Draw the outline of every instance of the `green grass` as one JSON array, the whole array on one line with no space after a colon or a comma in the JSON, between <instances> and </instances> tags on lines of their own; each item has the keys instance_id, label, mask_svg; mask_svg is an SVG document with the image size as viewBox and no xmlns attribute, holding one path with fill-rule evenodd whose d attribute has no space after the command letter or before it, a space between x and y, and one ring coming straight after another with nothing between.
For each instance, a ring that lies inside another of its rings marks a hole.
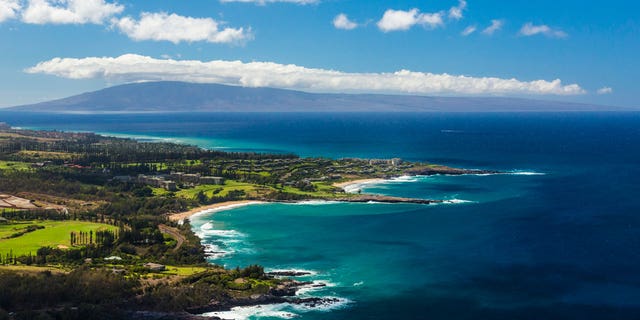
<instances>
[{"instance_id":1,"label":"green grass","mask_svg":"<svg viewBox=\"0 0 640 320\"><path fill-rule=\"evenodd\" d=\"M150 165L154 165L156 166L156 170L160 171L169 169L167 163L163 162L154 162L146 163L146 162L143 164ZM144 163L135 162L133 163L123 163L122 166L125 167L136 167Z\"/></svg>"},{"instance_id":2,"label":"green grass","mask_svg":"<svg viewBox=\"0 0 640 320\"><path fill-rule=\"evenodd\" d=\"M288 186L283 187L282 191L293 194L303 195L315 197L330 198L338 196L333 192L334 187L322 182L314 182L313 185L316 186L316 191L310 192L312 191L304 191L294 187ZM338 194L342 196L345 194Z\"/></svg>"},{"instance_id":3,"label":"green grass","mask_svg":"<svg viewBox=\"0 0 640 320\"><path fill-rule=\"evenodd\" d=\"M0 170L7 170L24 171L29 170L31 166L31 164L26 162L6 161L0 161Z\"/></svg>"},{"instance_id":4,"label":"green grass","mask_svg":"<svg viewBox=\"0 0 640 320\"><path fill-rule=\"evenodd\" d=\"M318 192L332 194L338 189L331 184L332 183L320 182L313 182L312 184L317 188Z\"/></svg>"},{"instance_id":5,"label":"green grass","mask_svg":"<svg viewBox=\"0 0 640 320\"><path fill-rule=\"evenodd\" d=\"M270 177L271 175L271 173L267 171L246 171L240 170L235 173L240 174L250 174L257 175L263 177Z\"/></svg>"},{"instance_id":6,"label":"green grass","mask_svg":"<svg viewBox=\"0 0 640 320\"><path fill-rule=\"evenodd\" d=\"M166 270L160 273L162 274L169 275L188 276L203 272L207 270L207 268L203 267L198 267L182 266L180 267L176 266L172 266L166 265Z\"/></svg>"},{"instance_id":7,"label":"green grass","mask_svg":"<svg viewBox=\"0 0 640 320\"><path fill-rule=\"evenodd\" d=\"M240 182L232 180L227 180L223 186L217 186L219 187L223 187L222 191L217 196L226 196L229 192L233 190L239 190L243 191L248 195L255 194L260 187L256 184Z\"/></svg>"},{"instance_id":8,"label":"green grass","mask_svg":"<svg viewBox=\"0 0 640 320\"><path fill-rule=\"evenodd\" d=\"M153 193L153 195L158 196L162 196L167 195L171 192L163 188L151 187L150 188L152 189Z\"/></svg>"},{"instance_id":9,"label":"green grass","mask_svg":"<svg viewBox=\"0 0 640 320\"><path fill-rule=\"evenodd\" d=\"M223 197L228 195L230 191L237 190L244 191L247 197L256 197L263 196L278 189L272 187L230 180L226 180L224 185L199 185L192 188L182 189L176 192L176 196L186 199L195 199L197 194L201 191L208 197L216 196L217 197ZM294 187L286 186L279 190L289 193L320 198L331 198L345 195L342 193L337 194L333 191L337 190L330 183L324 182L312 182L318 190L313 192L303 191ZM153 188L154 195L165 195L167 191L160 188Z\"/></svg>"},{"instance_id":10,"label":"green grass","mask_svg":"<svg viewBox=\"0 0 640 320\"><path fill-rule=\"evenodd\" d=\"M0 240L0 254L5 254L11 251L17 256L30 253L31 252L34 256L40 247L47 246L55 247L62 246L69 246L70 232L74 231L77 232L81 231L86 232L92 231L94 232L101 229L109 229L115 231L117 227L105 224L80 221L32 221L18 223L4 224L0 225L0 238L4 238L18 231L15 229L21 229L33 224L43 226L46 228L27 233L17 238Z\"/></svg>"},{"instance_id":11,"label":"green grass","mask_svg":"<svg viewBox=\"0 0 640 320\"><path fill-rule=\"evenodd\" d=\"M200 185L193 187L195 188L183 189L176 192L176 196L181 197L187 199L194 199L197 194L201 191L205 193L209 197L213 196L215 190L222 189L214 196L221 197L227 196L230 191L235 190L240 190L244 191L248 195L256 195L258 191L262 187L254 184L248 183L239 182L231 180L227 180L224 185Z\"/></svg>"}]
</instances>

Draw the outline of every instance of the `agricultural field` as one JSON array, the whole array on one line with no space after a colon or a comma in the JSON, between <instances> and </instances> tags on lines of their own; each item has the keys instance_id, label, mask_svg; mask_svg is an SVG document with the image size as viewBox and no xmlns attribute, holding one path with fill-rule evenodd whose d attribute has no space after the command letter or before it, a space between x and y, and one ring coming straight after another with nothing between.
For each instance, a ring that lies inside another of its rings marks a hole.
<instances>
[{"instance_id":1,"label":"agricultural field","mask_svg":"<svg viewBox=\"0 0 640 320\"><path fill-rule=\"evenodd\" d=\"M0 254L5 254L11 251L17 256L30 253L34 255L40 247L47 246L62 248L68 248L70 244L70 232L85 232L102 230L106 229L116 231L117 227L105 224L81 221L46 221L23 221L0 224ZM25 232L30 227L37 230L29 232ZM21 233L23 234L13 238L12 235L17 235Z\"/></svg>"}]
</instances>

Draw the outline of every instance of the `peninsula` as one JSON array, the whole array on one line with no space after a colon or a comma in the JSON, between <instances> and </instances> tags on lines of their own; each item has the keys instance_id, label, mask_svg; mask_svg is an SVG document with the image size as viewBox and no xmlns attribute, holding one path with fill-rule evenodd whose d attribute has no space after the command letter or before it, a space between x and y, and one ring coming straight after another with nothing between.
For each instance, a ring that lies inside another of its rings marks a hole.
<instances>
[{"instance_id":1,"label":"peninsula","mask_svg":"<svg viewBox=\"0 0 640 320\"><path fill-rule=\"evenodd\" d=\"M410 175L448 174L452 175L497 173L493 171L460 169L434 164L404 161L400 159L304 158L289 154L230 153L203 149L198 147L164 142L142 142L87 133L12 129L8 124L0 124L0 287L0 318L7 312L30 316L33 312L64 318L65 312L78 317L87 314L127 318L171 313L172 317L191 317L190 313L227 309L236 305L285 302L317 305L325 302L320 299L299 299L294 296L299 288L315 284L283 279L281 275L267 274L260 265L229 270L207 263L204 248L192 230L188 218L193 214L205 210L257 202L289 202L313 200L431 204L443 201L439 199L414 199L344 192L348 184ZM27 295L38 295L44 299L21 299Z\"/></svg>"}]
</instances>

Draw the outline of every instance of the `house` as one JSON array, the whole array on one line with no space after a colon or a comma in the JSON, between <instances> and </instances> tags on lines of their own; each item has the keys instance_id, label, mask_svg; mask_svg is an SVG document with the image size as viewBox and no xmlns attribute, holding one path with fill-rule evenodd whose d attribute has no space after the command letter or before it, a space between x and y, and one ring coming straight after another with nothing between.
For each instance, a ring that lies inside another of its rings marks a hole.
<instances>
[{"instance_id":1,"label":"house","mask_svg":"<svg viewBox=\"0 0 640 320\"><path fill-rule=\"evenodd\" d=\"M131 176L127 175L121 175L119 176L115 176L111 179L113 180L123 182L131 182L135 179Z\"/></svg>"},{"instance_id":2,"label":"house","mask_svg":"<svg viewBox=\"0 0 640 320\"><path fill-rule=\"evenodd\" d=\"M46 165L46 163L44 162L35 162L37 163L33 163L32 162L31 167L36 168L41 167L45 167Z\"/></svg>"},{"instance_id":3,"label":"house","mask_svg":"<svg viewBox=\"0 0 640 320\"><path fill-rule=\"evenodd\" d=\"M166 180L160 183L165 190L170 191L178 191L177 186L175 182L170 180Z\"/></svg>"},{"instance_id":4,"label":"house","mask_svg":"<svg viewBox=\"0 0 640 320\"><path fill-rule=\"evenodd\" d=\"M146 268L153 272L161 272L166 270L166 266L162 265L163 264L151 263L152 262L142 265Z\"/></svg>"},{"instance_id":5,"label":"house","mask_svg":"<svg viewBox=\"0 0 640 320\"><path fill-rule=\"evenodd\" d=\"M224 183L224 178L220 177L210 176L201 176L199 182L201 184L219 185L223 185Z\"/></svg>"},{"instance_id":6,"label":"house","mask_svg":"<svg viewBox=\"0 0 640 320\"><path fill-rule=\"evenodd\" d=\"M189 174L181 172L171 172L170 177L174 180L184 183L191 183L195 184L199 182L200 178L201 175L197 173L195 174Z\"/></svg>"},{"instance_id":7,"label":"house","mask_svg":"<svg viewBox=\"0 0 640 320\"><path fill-rule=\"evenodd\" d=\"M117 256L112 256L104 258L104 260L109 261L119 261L124 260L121 257Z\"/></svg>"},{"instance_id":8,"label":"house","mask_svg":"<svg viewBox=\"0 0 640 320\"><path fill-rule=\"evenodd\" d=\"M210 176L203 176L198 173L194 174L189 174L182 172L171 172L169 176L172 180L182 183L194 184L205 184L220 185L224 184L224 178L220 177Z\"/></svg>"},{"instance_id":9,"label":"house","mask_svg":"<svg viewBox=\"0 0 640 320\"><path fill-rule=\"evenodd\" d=\"M169 191L176 191L177 189L176 183L174 181L165 179L166 176L162 175L151 176L140 174L137 179L138 182L144 184L149 185L160 188L163 188Z\"/></svg>"},{"instance_id":10,"label":"house","mask_svg":"<svg viewBox=\"0 0 640 320\"><path fill-rule=\"evenodd\" d=\"M6 218L2 217L0 217L0 224L7 224L9 222Z\"/></svg>"},{"instance_id":11,"label":"house","mask_svg":"<svg viewBox=\"0 0 640 320\"><path fill-rule=\"evenodd\" d=\"M401 164L402 163L402 159L398 158L394 158L390 159L370 159L369 161L369 165L390 165L397 166Z\"/></svg>"}]
</instances>

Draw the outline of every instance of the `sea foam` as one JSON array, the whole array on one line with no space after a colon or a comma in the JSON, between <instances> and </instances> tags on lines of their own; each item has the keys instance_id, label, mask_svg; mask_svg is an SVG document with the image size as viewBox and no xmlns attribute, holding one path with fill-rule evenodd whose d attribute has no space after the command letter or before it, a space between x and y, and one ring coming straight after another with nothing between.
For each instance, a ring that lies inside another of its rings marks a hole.
<instances>
[{"instance_id":1,"label":"sea foam","mask_svg":"<svg viewBox=\"0 0 640 320\"><path fill-rule=\"evenodd\" d=\"M470 203L474 203L474 201L459 199L449 199L442 202L445 204L457 204Z\"/></svg>"},{"instance_id":2,"label":"sea foam","mask_svg":"<svg viewBox=\"0 0 640 320\"><path fill-rule=\"evenodd\" d=\"M323 299L333 299L333 301L319 305L298 304L286 303L240 307L235 307L228 311L220 311L205 313L201 316L216 317L224 319L229 319L242 320L258 318L270 318L291 319L299 317L301 313L305 313L311 311L315 311L326 312L343 308L353 301L344 298L329 296L324 296Z\"/></svg>"},{"instance_id":3,"label":"sea foam","mask_svg":"<svg viewBox=\"0 0 640 320\"><path fill-rule=\"evenodd\" d=\"M212 317L216 317L224 319L244 320L259 317L265 317L285 319L292 319L299 316L298 314L292 312L284 311L285 308L290 307L290 304L286 303L280 303L282 304L263 305L240 307L235 307L228 311L221 311L205 313L201 316Z\"/></svg>"},{"instance_id":4,"label":"sea foam","mask_svg":"<svg viewBox=\"0 0 640 320\"><path fill-rule=\"evenodd\" d=\"M193 221L195 219L200 218L203 216L214 213L224 211L230 210L246 206L259 204L263 204L266 202L256 201L249 201L247 202L239 203L221 206L213 208L205 209L201 211L196 212L195 214L191 215L190 219Z\"/></svg>"},{"instance_id":5,"label":"sea foam","mask_svg":"<svg viewBox=\"0 0 640 320\"><path fill-rule=\"evenodd\" d=\"M318 275L318 272L313 270L302 269L294 268L283 268L285 269L277 268L266 268L265 271L267 273L289 272L301 273L305 273L305 275L299 276L297 277L307 277L314 276Z\"/></svg>"},{"instance_id":6,"label":"sea foam","mask_svg":"<svg viewBox=\"0 0 640 320\"><path fill-rule=\"evenodd\" d=\"M522 171L514 170L509 172L506 174L515 175L525 175L529 176L536 175L546 175L546 173L537 172L533 171Z\"/></svg>"},{"instance_id":7,"label":"sea foam","mask_svg":"<svg viewBox=\"0 0 640 320\"><path fill-rule=\"evenodd\" d=\"M387 184L402 183L415 182L419 181L420 176L401 176L388 179L377 179L369 181L358 182L344 186L343 190L348 193L356 193L369 186L381 186Z\"/></svg>"},{"instance_id":8,"label":"sea foam","mask_svg":"<svg viewBox=\"0 0 640 320\"><path fill-rule=\"evenodd\" d=\"M311 293L319 291L321 291L327 288L335 287L338 285L335 283L331 282L327 280L313 280L310 284L302 286L296 291L296 295L298 296L302 296L309 297Z\"/></svg>"},{"instance_id":9,"label":"sea foam","mask_svg":"<svg viewBox=\"0 0 640 320\"><path fill-rule=\"evenodd\" d=\"M309 205L314 206L323 205L336 204L341 202L336 201L316 200L304 200L306 201L302 201L290 203L286 203L284 204L291 205Z\"/></svg>"}]
</instances>

